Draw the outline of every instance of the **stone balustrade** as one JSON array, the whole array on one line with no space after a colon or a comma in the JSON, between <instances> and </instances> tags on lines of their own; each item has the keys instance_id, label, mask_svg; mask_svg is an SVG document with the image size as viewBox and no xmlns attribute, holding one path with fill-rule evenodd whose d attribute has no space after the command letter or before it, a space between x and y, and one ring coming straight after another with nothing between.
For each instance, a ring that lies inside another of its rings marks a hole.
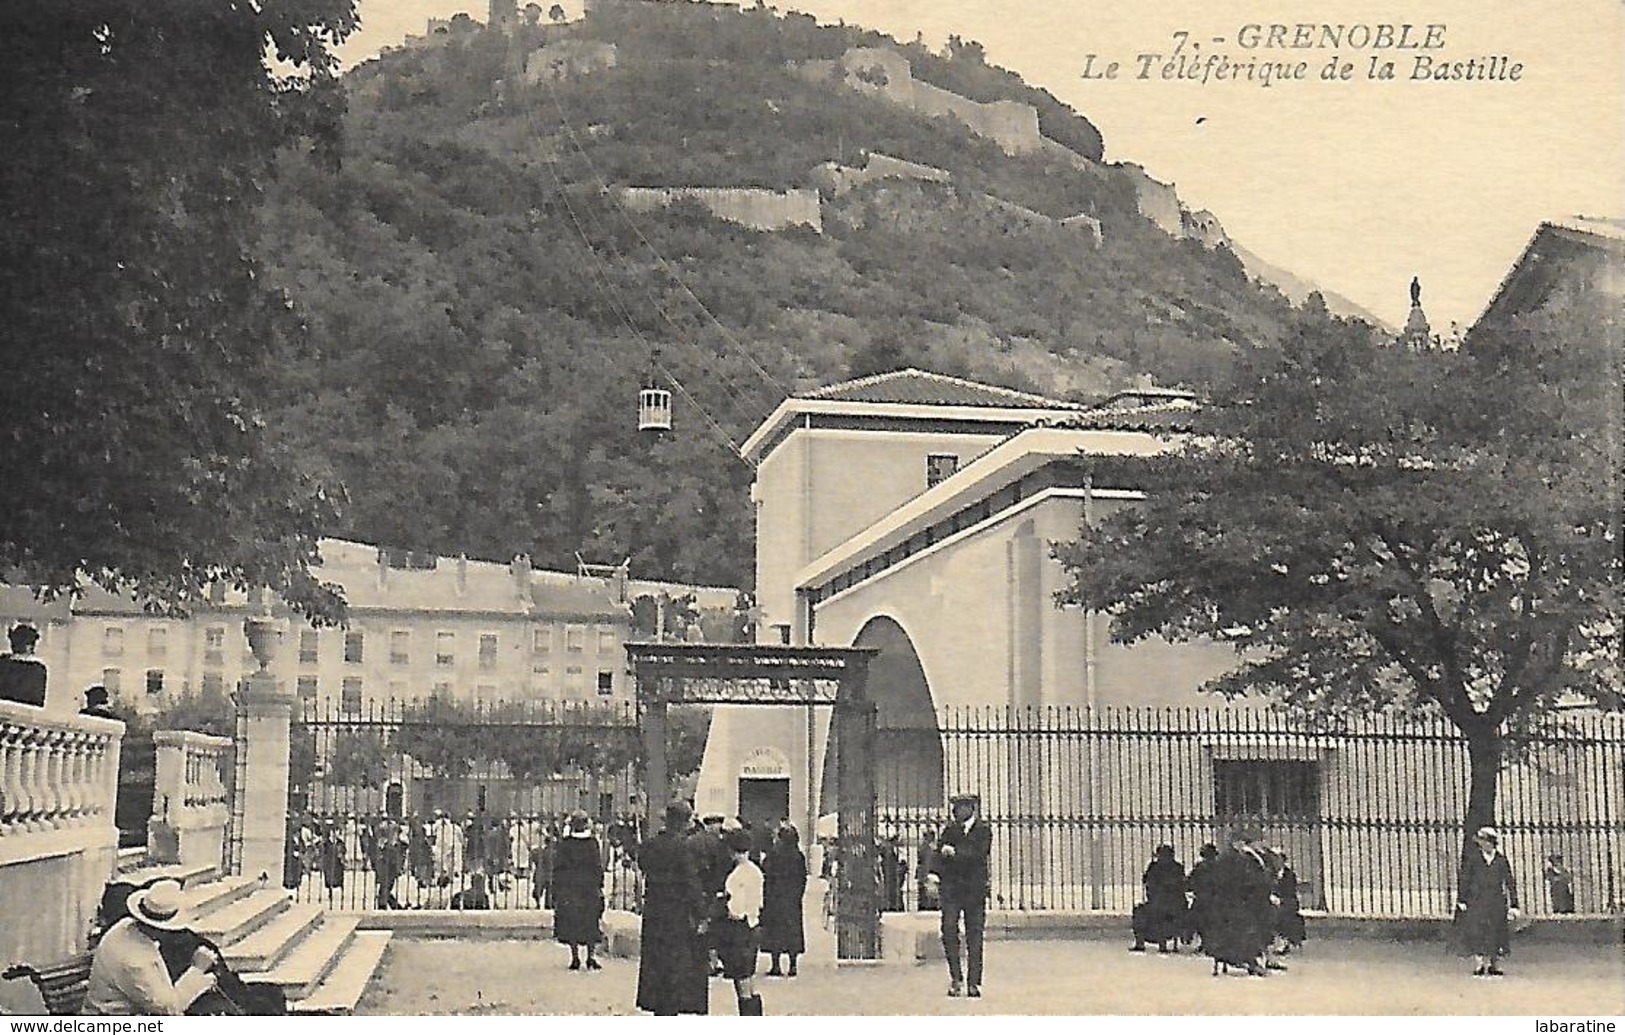
<instances>
[{"instance_id":1,"label":"stone balustrade","mask_svg":"<svg viewBox=\"0 0 1625 1035\"><path fill-rule=\"evenodd\" d=\"M115 720L71 714L53 714L31 706L0 701L0 919L0 966L15 959L47 964L82 949L105 883L115 870L118 842L114 815L124 723ZM33 994L25 982L0 982L0 1012L31 1009L31 1004L15 997Z\"/></svg>"},{"instance_id":2,"label":"stone balustrade","mask_svg":"<svg viewBox=\"0 0 1625 1035\"><path fill-rule=\"evenodd\" d=\"M228 775L234 760L233 741L192 731L156 731L155 735L155 779L152 815L148 827L148 857L152 862L194 863L203 862L218 866L222 863L230 809Z\"/></svg>"},{"instance_id":3,"label":"stone balustrade","mask_svg":"<svg viewBox=\"0 0 1625 1035\"><path fill-rule=\"evenodd\" d=\"M119 759L124 723L115 720L76 715L54 715L30 706L0 701L0 867L45 850L63 835L86 829L103 834L113 830Z\"/></svg>"}]
</instances>

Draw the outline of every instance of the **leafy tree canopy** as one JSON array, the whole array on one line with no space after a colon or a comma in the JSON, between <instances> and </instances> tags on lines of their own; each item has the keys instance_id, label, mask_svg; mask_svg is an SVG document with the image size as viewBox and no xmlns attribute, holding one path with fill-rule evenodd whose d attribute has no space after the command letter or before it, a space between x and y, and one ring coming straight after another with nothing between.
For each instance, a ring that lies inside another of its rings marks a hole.
<instances>
[{"instance_id":1,"label":"leafy tree canopy","mask_svg":"<svg viewBox=\"0 0 1625 1035\"><path fill-rule=\"evenodd\" d=\"M1620 708L1621 581L1618 315L1606 300L1579 293L1482 335L1478 345L1460 352L1408 351L1374 340L1368 330L1306 312L1280 355L1258 355L1236 388L1204 413L1203 443L1137 472L1150 497L1143 506L1110 515L1057 552L1074 579L1060 599L1110 612L1114 639L1129 643L1149 636L1230 641L1238 649L1239 666L1206 688L1229 695L1260 694L1326 720L1382 708L1442 713L1464 733L1472 765L1466 830L1493 821L1497 772L1510 751L1555 721L1555 707L1570 701Z\"/></svg>"},{"instance_id":2,"label":"leafy tree canopy","mask_svg":"<svg viewBox=\"0 0 1625 1035\"><path fill-rule=\"evenodd\" d=\"M0 44L0 83L10 115L0 122L1 269L0 312L7 371L0 388L6 430L0 465L8 503L0 517L0 567L14 581L70 592L81 577L176 608L195 602L213 579L275 587L301 607L332 615L340 603L308 575L317 535L333 515L333 492L312 478L263 420L275 344L301 329L284 295L264 285L253 253L258 207L278 146L322 137L334 124L321 108L334 102L332 50L357 24L352 0L258 4L152 4L121 0L57 3L12 3Z\"/></svg>"}]
</instances>

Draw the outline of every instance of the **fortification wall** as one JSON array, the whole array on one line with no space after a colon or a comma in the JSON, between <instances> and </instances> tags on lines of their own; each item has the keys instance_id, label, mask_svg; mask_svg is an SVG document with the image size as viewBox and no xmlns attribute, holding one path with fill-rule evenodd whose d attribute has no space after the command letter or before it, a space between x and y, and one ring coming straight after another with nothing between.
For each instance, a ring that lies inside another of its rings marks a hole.
<instances>
[{"instance_id":1,"label":"fortification wall","mask_svg":"<svg viewBox=\"0 0 1625 1035\"><path fill-rule=\"evenodd\" d=\"M1129 180L1135 190L1139 213L1170 236L1181 237L1185 234L1185 223L1184 212L1173 186L1154 179L1141 167L1128 162L1116 166Z\"/></svg>"},{"instance_id":2,"label":"fortification wall","mask_svg":"<svg viewBox=\"0 0 1625 1035\"><path fill-rule=\"evenodd\" d=\"M991 140L1009 154L1035 153L1043 147L1036 107L1018 101L1004 100L984 103L971 100L913 77L911 64L903 55L886 48L850 48L837 62L810 62L801 67L810 78L826 78L832 68L840 68L847 85L862 92L875 94L927 116L950 116L962 122L974 133Z\"/></svg>"},{"instance_id":3,"label":"fortification wall","mask_svg":"<svg viewBox=\"0 0 1625 1035\"><path fill-rule=\"evenodd\" d=\"M618 51L615 44L596 41L567 39L550 43L532 52L525 63L524 78L527 83L536 84L545 81L558 81L616 67L618 59Z\"/></svg>"},{"instance_id":4,"label":"fortification wall","mask_svg":"<svg viewBox=\"0 0 1625 1035\"><path fill-rule=\"evenodd\" d=\"M814 168L810 174L814 182L838 196L871 182L882 179L904 179L929 182L946 183L951 181L951 173L946 170L897 158L876 152L871 152L864 167L846 167L830 161Z\"/></svg>"},{"instance_id":5,"label":"fortification wall","mask_svg":"<svg viewBox=\"0 0 1625 1035\"><path fill-rule=\"evenodd\" d=\"M665 207L679 200L692 200L702 205L716 217L760 231L778 231L800 224L822 233L821 203L819 193L810 189L797 189L781 192L754 188L666 187L625 187L619 192L622 203L634 211L646 212Z\"/></svg>"}]
</instances>

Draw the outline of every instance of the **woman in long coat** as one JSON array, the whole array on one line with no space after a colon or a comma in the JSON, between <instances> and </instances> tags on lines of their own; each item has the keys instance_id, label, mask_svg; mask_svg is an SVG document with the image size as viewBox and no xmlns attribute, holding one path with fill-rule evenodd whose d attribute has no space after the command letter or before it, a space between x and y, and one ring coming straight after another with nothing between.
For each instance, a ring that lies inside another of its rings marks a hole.
<instances>
[{"instance_id":1,"label":"woman in long coat","mask_svg":"<svg viewBox=\"0 0 1625 1035\"><path fill-rule=\"evenodd\" d=\"M586 970L600 970L601 966L595 957L595 948L601 937L601 921L604 909L602 856L586 813L578 811L571 816L568 829L558 843L552 874L555 940L570 947L571 959L569 970L582 969L580 948L586 946Z\"/></svg>"},{"instance_id":2,"label":"woman in long coat","mask_svg":"<svg viewBox=\"0 0 1625 1035\"><path fill-rule=\"evenodd\" d=\"M1458 880L1457 924L1466 949L1474 958L1474 975L1501 975L1497 957L1508 954L1510 945L1509 928L1510 914L1520 909L1516 884L1508 860L1498 849L1498 834L1492 827L1482 827L1473 838L1476 849L1468 851L1463 860Z\"/></svg>"},{"instance_id":3,"label":"woman in long coat","mask_svg":"<svg viewBox=\"0 0 1625 1035\"><path fill-rule=\"evenodd\" d=\"M1185 932L1187 916L1186 875L1183 865L1178 861L1172 846L1164 844L1157 847L1142 879L1146 897L1142 908L1136 908L1133 925L1135 942L1130 951L1144 951L1147 940L1156 943L1161 954L1178 950L1169 946Z\"/></svg>"},{"instance_id":4,"label":"woman in long coat","mask_svg":"<svg viewBox=\"0 0 1625 1035\"><path fill-rule=\"evenodd\" d=\"M1272 900L1275 877L1254 845L1262 837L1256 830L1242 829L1233 834L1231 849L1220 854L1214 861L1211 873L1212 902L1205 918L1206 927L1203 950L1215 960L1214 973L1220 966L1241 968L1256 976L1265 975L1264 952L1272 937L1275 904Z\"/></svg>"},{"instance_id":5,"label":"woman in long coat","mask_svg":"<svg viewBox=\"0 0 1625 1035\"><path fill-rule=\"evenodd\" d=\"M330 906L335 892L344 886L346 862L346 848L343 830L335 824L330 824L325 830L319 847L320 857L320 866Z\"/></svg>"},{"instance_id":6,"label":"woman in long coat","mask_svg":"<svg viewBox=\"0 0 1625 1035\"><path fill-rule=\"evenodd\" d=\"M760 948L771 955L770 976L781 976L780 954L789 954L788 976L797 976L797 957L805 951L803 904L807 881L807 870L805 858L799 847L799 834L794 826L785 823L780 829L774 844L765 856L762 868L764 876L763 903L760 919Z\"/></svg>"},{"instance_id":7,"label":"woman in long coat","mask_svg":"<svg viewBox=\"0 0 1625 1035\"><path fill-rule=\"evenodd\" d=\"M693 810L681 801L667 807L663 832L641 845L639 856L645 883L642 915L639 968L636 1003L639 1009L659 1015L708 1014L709 987L707 954L698 927L707 918L709 904L686 837Z\"/></svg>"}]
</instances>

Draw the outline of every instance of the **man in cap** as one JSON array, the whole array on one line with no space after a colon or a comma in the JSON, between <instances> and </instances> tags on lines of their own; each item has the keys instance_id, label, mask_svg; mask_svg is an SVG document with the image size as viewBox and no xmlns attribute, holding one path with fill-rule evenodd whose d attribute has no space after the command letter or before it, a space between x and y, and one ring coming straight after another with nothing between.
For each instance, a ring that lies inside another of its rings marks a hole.
<instances>
[{"instance_id":1,"label":"man in cap","mask_svg":"<svg viewBox=\"0 0 1625 1035\"><path fill-rule=\"evenodd\" d=\"M983 972L983 941L989 883L989 859L991 847L991 831L979 816L979 798L971 794L957 794L950 799L953 819L940 832L931 867L931 883L940 898L942 940L951 980L948 996L957 997L966 993L966 976L969 997L980 997ZM964 951L968 974L961 969L960 917L964 922Z\"/></svg>"},{"instance_id":2,"label":"man in cap","mask_svg":"<svg viewBox=\"0 0 1625 1035\"><path fill-rule=\"evenodd\" d=\"M44 663L33 654L39 638L38 631L31 625L22 623L13 627L8 634L10 652L0 656L0 700L43 707L45 700L47 675Z\"/></svg>"},{"instance_id":3,"label":"man in cap","mask_svg":"<svg viewBox=\"0 0 1625 1035\"><path fill-rule=\"evenodd\" d=\"M131 894L125 903L129 914L109 928L96 948L89 977L85 1007L89 1014L108 1016L148 1015L181 1016L192 1002L215 986L214 969L220 964L217 956L205 946L195 950L190 968L172 981L160 950L160 941L165 933L184 931L188 924L181 885L174 880L162 880Z\"/></svg>"}]
</instances>

